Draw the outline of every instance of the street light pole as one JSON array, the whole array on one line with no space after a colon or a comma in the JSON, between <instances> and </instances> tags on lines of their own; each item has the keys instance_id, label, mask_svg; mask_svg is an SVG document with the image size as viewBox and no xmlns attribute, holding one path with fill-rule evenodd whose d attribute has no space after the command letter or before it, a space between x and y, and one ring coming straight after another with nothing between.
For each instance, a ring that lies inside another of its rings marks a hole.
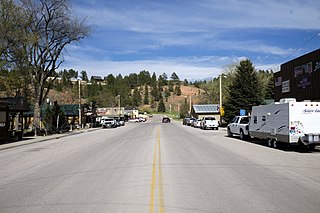
<instances>
[{"instance_id":1,"label":"street light pole","mask_svg":"<svg viewBox=\"0 0 320 213\"><path fill-rule=\"evenodd\" d=\"M121 111L120 113L121 109L121 105L119 104L121 104L120 100L121 102L121 98L120 97L122 96L118 95L118 115L120 119Z\"/></svg>"},{"instance_id":2,"label":"street light pole","mask_svg":"<svg viewBox=\"0 0 320 213\"><path fill-rule=\"evenodd\" d=\"M220 122L222 121L221 116L222 114L221 113L223 108L221 107L223 107L222 104L223 104L222 101L222 77L227 78L225 75L221 74L219 76L219 91L220 99L219 97L220 101L219 107L220 115Z\"/></svg>"},{"instance_id":3,"label":"street light pole","mask_svg":"<svg viewBox=\"0 0 320 213\"><path fill-rule=\"evenodd\" d=\"M219 78L219 92L220 98L219 96L220 101L220 105L219 106L220 108L219 107L220 112L220 119L221 117L222 102L222 76L220 73Z\"/></svg>"},{"instance_id":4,"label":"street light pole","mask_svg":"<svg viewBox=\"0 0 320 213\"><path fill-rule=\"evenodd\" d=\"M192 100L192 96L190 94L189 98L190 100L188 101L190 101L189 105L189 109L190 115L191 116Z\"/></svg>"},{"instance_id":5,"label":"street light pole","mask_svg":"<svg viewBox=\"0 0 320 213\"><path fill-rule=\"evenodd\" d=\"M79 110L78 108L79 112L79 127L82 128L82 120L81 105L81 83L79 78L78 80L78 88L79 102Z\"/></svg>"}]
</instances>

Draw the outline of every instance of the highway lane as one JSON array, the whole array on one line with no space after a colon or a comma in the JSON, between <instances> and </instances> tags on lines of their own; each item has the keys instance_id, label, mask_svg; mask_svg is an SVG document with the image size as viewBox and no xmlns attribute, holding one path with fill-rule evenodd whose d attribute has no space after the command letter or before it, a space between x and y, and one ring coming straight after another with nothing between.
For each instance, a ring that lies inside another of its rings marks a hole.
<instances>
[{"instance_id":1,"label":"highway lane","mask_svg":"<svg viewBox=\"0 0 320 213\"><path fill-rule=\"evenodd\" d=\"M145 123L128 124L124 127L113 129L104 129L63 138L0 151L0 212L192 212L318 212L320 207L320 156L319 152L308 153L278 150L232 138L225 137L225 130L202 130L184 126L180 123L162 124L160 116L155 116Z\"/></svg>"}]
</instances>

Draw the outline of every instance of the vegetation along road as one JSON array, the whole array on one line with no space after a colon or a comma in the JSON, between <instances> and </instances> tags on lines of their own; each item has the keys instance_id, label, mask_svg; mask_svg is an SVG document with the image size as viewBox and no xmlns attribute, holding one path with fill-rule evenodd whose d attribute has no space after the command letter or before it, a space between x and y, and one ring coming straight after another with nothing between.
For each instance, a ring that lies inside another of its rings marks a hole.
<instances>
[{"instance_id":1,"label":"vegetation along road","mask_svg":"<svg viewBox=\"0 0 320 213\"><path fill-rule=\"evenodd\" d=\"M320 151L304 152L292 150L277 150L258 144L227 137L225 129L213 130L202 130L188 127L176 122L162 124L160 116L155 116L144 123L130 123L123 127L114 129L103 129L53 140L17 147L0 151L0 213L31 212L139 212L278 212L319 212L320 206L319 198L320 192Z\"/></svg>"}]
</instances>

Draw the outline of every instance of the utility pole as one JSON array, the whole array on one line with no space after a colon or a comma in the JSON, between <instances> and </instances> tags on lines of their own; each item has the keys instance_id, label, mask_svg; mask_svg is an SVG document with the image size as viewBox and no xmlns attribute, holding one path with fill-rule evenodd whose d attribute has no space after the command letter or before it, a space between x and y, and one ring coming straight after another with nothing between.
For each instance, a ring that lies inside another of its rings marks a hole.
<instances>
[{"instance_id":1,"label":"utility pole","mask_svg":"<svg viewBox=\"0 0 320 213\"><path fill-rule=\"evenodd\" d=\"M78 80L78 88L79 102L79 110L78 108L79 112L79 127L82 128L82 120L81 105L81 82L79 78Z\"/></svg>"},{"instance_id":2,"label":"utility pole","mask_svg":"<svg viewBox=\"0 0 320 213\"><path fill-rule=\"evenodd\" d=\"M189 113L191 117L192 102L192 96L190 94L189 99L190 99L189 102L190 100L189 107Z\"/></svg>"},{"instance_id":3,"label":"utility pole","mask_svg":"<svg viewBox=\"0 0 320 213\"><path fill-rule=\"evenodd\" d=\"M222 103L222 77L227 78L225 75L221 74L219 76L219 91L220 99L219 97L220 101L219 107L220 115L220 122L222 122L222 113L221 113L223 109L222 106L223 108Z\"/></svg>"},{"instance_id":4,"label":"utility pole","mask_svg":"<svg viewBox=\"0 0 320 213\"><path fill-rule=\"evenodd\" d=\"M219 78L219 92L220 98L219 96L220 102L219 106L220 108L219 107L220 113L221 111L222 107L222 82L221 78L222 80L222 76L220 73ZM220 116L221 116L221 112L220 114Z\"/></svg>"},{"instance_id":5,"label":"utility pole","mask_svg":"<svg viewBox=\"0 0 320 213\"><path fill-rule=\"evenodd\" d=\"M116 96L118 97L118 116L120 119L121 113L121 96L120 95Z\"/></svg>"}]
</instances>

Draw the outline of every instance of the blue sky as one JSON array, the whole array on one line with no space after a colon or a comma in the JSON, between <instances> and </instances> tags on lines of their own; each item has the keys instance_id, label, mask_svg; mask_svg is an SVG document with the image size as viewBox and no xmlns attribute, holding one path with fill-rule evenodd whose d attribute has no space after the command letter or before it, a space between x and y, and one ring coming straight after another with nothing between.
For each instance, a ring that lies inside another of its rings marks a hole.
<instances>
[{"instance_id":1,"label":"blue sky","mask_svg":"<svg viewBox=\"0 0 320 213\"><path fill-rule=\"evenodd\" d=\"M64 55L65 61L61 68L74 69L78 71L86 70L89 76L94 75L105 76L111 73L115 75L119 74L126 75L144 70L148 70L152 75L153 71L158 75L165 72L169 76L175 71L181 79L198 80L218 76L227 66L245 58L249 58L257 69L271 69L277 72L280 64L316 49L320 48L320 0L226 0L222 1L214 0L99 0L71 0L73 12L77 17L87 17L88 24L93 26L93 30L90 36L79 43L70 45L67 49L67 54Z\"/></svg>"}]
</instances>

